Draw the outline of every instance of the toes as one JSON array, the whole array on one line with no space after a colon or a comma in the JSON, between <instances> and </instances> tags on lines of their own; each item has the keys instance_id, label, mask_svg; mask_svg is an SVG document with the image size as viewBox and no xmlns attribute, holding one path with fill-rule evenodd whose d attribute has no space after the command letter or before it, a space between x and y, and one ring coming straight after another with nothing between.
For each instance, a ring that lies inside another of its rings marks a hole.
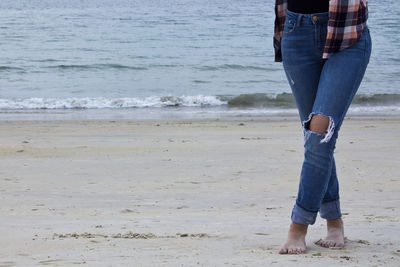
<instances>
[{"instance_id":1,"label":"toes","mask_svg":"<svg viewBox=\"0 0 400 267\"><path fill-rule=\"evenodd\" d=\"M322 240L324 241L321 241L320 246L327 248L329 248L331 245L331 241L326 240Z\"/></svg>"},{"instance_id":2,"label":"toes","mask_svg":"<svg viewBox=\"0 0 400 267\"><path fill-rule=\"evenodd\" d=\"M296 247L298 248L288 249L288 252L286 253L291 254L303 254L305 251L305 249L300 247Z\"/></svg>"},{"instance_id":3,"label":"toes","mask_svg":"<svg viewBox=\"0 0 400 267\"><path fill-rule=\"evenodd\" d=\"M331 246L331 242L326 240L322 242L321 241L321 246L327 248L329 248Z\"/></svg>"},{"instance_id":4,"label":"toes","mask_svg":"<svg viewBox=\"0 0 400 267\"><path fill-rule=\"evenodd\" d=\"M338 242L331 240L320 240L322 241L318 241L314 243L321 246L321 247L330 248L336 247L340 248L344 247L344 242Z\"/></svg>"},{"instance_id":5,"label":"toes","mask_svg":"<svg viewBox=\"0 0 400 267\"><path fill-rule=\"evenodd\" d=\"M279 252L279 254L288 254L288 251L286 247L282 247Z\"/></svg>"},{"instance_id":6,"label":"toes","mask_svg":"<svg viewBox=\"0 0 400 267\"><path fill-rule=\"evenodd\" d=\"M300 247L296 249L297 254L303 254L305 251L305 249L304 249Z\"/></svg>"},{"instance_id":7,"label":"toes","mask_svg":"<svg viewBox=\"0 0 400 267\"><path fill-rule=\"evenodd\" d=\"M288 249L288 254L298 254L297 249L295 248L291 248L293 249Z\"/></svg>"}]
</instances>

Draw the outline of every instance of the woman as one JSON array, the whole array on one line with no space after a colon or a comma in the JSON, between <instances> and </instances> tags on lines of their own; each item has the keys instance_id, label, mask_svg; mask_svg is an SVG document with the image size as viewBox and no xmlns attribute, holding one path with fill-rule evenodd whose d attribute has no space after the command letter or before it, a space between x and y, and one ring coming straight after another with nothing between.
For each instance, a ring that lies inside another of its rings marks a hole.
<instances>
[{"instance_id":1,"label":"woman","mask_svg":"<svg viewBox=\"0 0 400 267\"><path fill-rule=\"evenodd\" d=\"M369 61L371 50L371 41L367 24L368 10L366 0L276 0L275 10L276 14L274 42L275 52L275 61L282 61L286 75L292 90L303 126L305 154L300 179L298 194L291 216L291 222L287 240L278 253L285 254L293 254L304 253L306 249L305 238L308 226L314 224L318 212L327 222L327 237L320 242L321 247L344 247L343 223L341 217L339 197L339 190L334 157L333 153L339 130L349 106L360 84Z\"/></svg>"}]
</instances>

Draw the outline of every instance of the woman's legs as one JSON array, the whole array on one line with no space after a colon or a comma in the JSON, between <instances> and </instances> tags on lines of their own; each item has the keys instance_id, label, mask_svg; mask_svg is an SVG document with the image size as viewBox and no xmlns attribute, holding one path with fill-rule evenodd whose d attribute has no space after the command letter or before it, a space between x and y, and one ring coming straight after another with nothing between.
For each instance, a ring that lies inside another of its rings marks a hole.
<instances>
[{"instance_id":1,"label":"woman's legs","mask_svg":"<svg viewBox=\"0 0 400 267\"><path fill-rule=\"evenodd\" d=\"M318 210L322 217L327 219L328 229L328 236L320 245L327 246L341 246L343 237L343 226L340 218L341 216L335 164L333 153L341 124L349 106L360 84L369 60L371 45L368 29L366 30L358 43L352 47L336 54L322 64L322 70L318 78L318 87L312 86L315 82L315 75L318 64L315 60L315 45L309 44L309 52L306 46L302 46L302 42L307 39L306 35L308 30L303 28L300 32L286 36L286 41L282 45L285 71L293 91L302 121L304 121L305 155L296 204L292 213L292 222L287 241L279 253L301 253L305 251L305 236L307 232L307 226L314 223ZM321 31L315 26L316 32ZM312 109L310 109L310 102L312 102ZM313 42L315 38L310 38ZM305 56L306 52L310 53Z\"/></svg>"},{"instance_id":2,"label":"woman's legs","mask_svg":"<svg viewBox=\"0 0 400 267\"><path fill-rule=\"evenodd\" d=\"M305 149L304 158L297 200L292 212L292 221L297 224L307 225L314 224L318 210L322 218L328 219L328 237L322 241L321 246L343 246L343 225L342 225L337 181L333 154L339 130L342 124L345 115L360 84L369 61L371 46L369 31L366 30L357 44L350 48L336 54L326 61L322 70L313 108L308 120L304 122Z\"/></svg>"},{"instance_id":3,"label":"woman's legs","mask_svg":"<svg viewBox=\"0 0 400 267\"><path fill-rule=\"evenodd\" d=\"M336 216L331 216L337 213L341 214L340 213L339 190L339 186L337 177L336 172L335 162L333 158L332 167L332 171L330 179L328 183L328 188L322 201L320 212L320 217L327 219L327 235L324 239L319 242L319 245L326 247L344 247L344 231L343 222L341 218L336 218Z\"/></svg>"},{"instance_id":4,"label":"woman's legs","mask_svg":"<svg viewBox=\"0 0 400 267\"><path fill-rule=\"evenodd\" d=\"M371 43L368 28L361 37L357 44L334 55L326 61L322 70L317 93L312 111L308 118L311 120L304 123L305 143L305 159L303 165L299 190L299 194L294 211L296 217L302 217L302 210L306 210L304 214L308 216L310 211L314 214L311 222L306 218L300 218L298 223L310 222L307 224L313 224L317 213L321 208L321 216L326 219L337 219L341 217L338 199L337 182L335 178L333 153L340 128L346 113L360 84L365 72L369 60L371 48ZM317 130L310 128L313 124L313 119L322 116L329 120L329 124L327 128L327 133L322 134ZM300 208L297 213L296 206Z\"/></svg>"},{"instance_id":5,"label":"woman's legs","mask_svg":"<svg viewBox=\"0 0 400 267\"><path fill-rule=\"evenodd\" d=\"M320 37L326 35L326 29L328 18L328 14L322 14L317 16L317 20L312 21L312 15L301 15L288 11L286 15L284 34L282 44L283 66L297 104L301 121L305 121L308 117L312 110L317 93L321 73L324 63L322 59L323 41ZM281 248L280 253L288 253L293 254L305 252L306 248L305 238L308 225L292 222L289 230L287 239L285 243Z\"/></svg>"}]
</instances>

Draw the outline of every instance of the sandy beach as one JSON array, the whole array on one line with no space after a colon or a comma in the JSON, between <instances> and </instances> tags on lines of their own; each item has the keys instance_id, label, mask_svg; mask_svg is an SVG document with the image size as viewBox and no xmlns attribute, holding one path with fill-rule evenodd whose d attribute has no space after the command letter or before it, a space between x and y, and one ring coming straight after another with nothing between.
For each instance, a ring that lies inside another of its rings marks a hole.
<instances>
[{"instance_id":1,"label":"sandy beach","mask_svg":"<svg viewBox=\"0 0 400 267\"><path fill-rule=\"evenodd\" d=\"M0 212L0 266L70 266L76 264L91 266L343 266L400 266L400 118L387 118L348 117L345 121L339 137L335 154L341 190L342 211L344 215L346 245L345 249L328 249L317 246L314 242L325 236L325 225L321 218L310 228L307 238L308 252L303 255L279 255L278 250L285 239L291 211L295 200L303 152L301 126L297 117L238 117L214 119L126 120L0 121Z\"/></svg>"}]
</instances>

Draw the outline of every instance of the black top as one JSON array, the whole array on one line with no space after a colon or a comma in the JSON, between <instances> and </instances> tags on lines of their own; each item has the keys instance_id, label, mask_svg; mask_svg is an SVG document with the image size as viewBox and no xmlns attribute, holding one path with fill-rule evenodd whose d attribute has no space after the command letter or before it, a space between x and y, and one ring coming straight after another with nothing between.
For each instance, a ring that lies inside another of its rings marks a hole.
<instances>
[{"instance_id":1,"label":"black top","mask_svg":"<svg viewBox=\"0 0 400 267\"><path fill-rule=\"evenodd\" d=\"M305 14L309 14L327 12L329 11L329 0L288 0L288 5L287 9L290 11L297 13Z\"/></svg>"}]
</instances>

